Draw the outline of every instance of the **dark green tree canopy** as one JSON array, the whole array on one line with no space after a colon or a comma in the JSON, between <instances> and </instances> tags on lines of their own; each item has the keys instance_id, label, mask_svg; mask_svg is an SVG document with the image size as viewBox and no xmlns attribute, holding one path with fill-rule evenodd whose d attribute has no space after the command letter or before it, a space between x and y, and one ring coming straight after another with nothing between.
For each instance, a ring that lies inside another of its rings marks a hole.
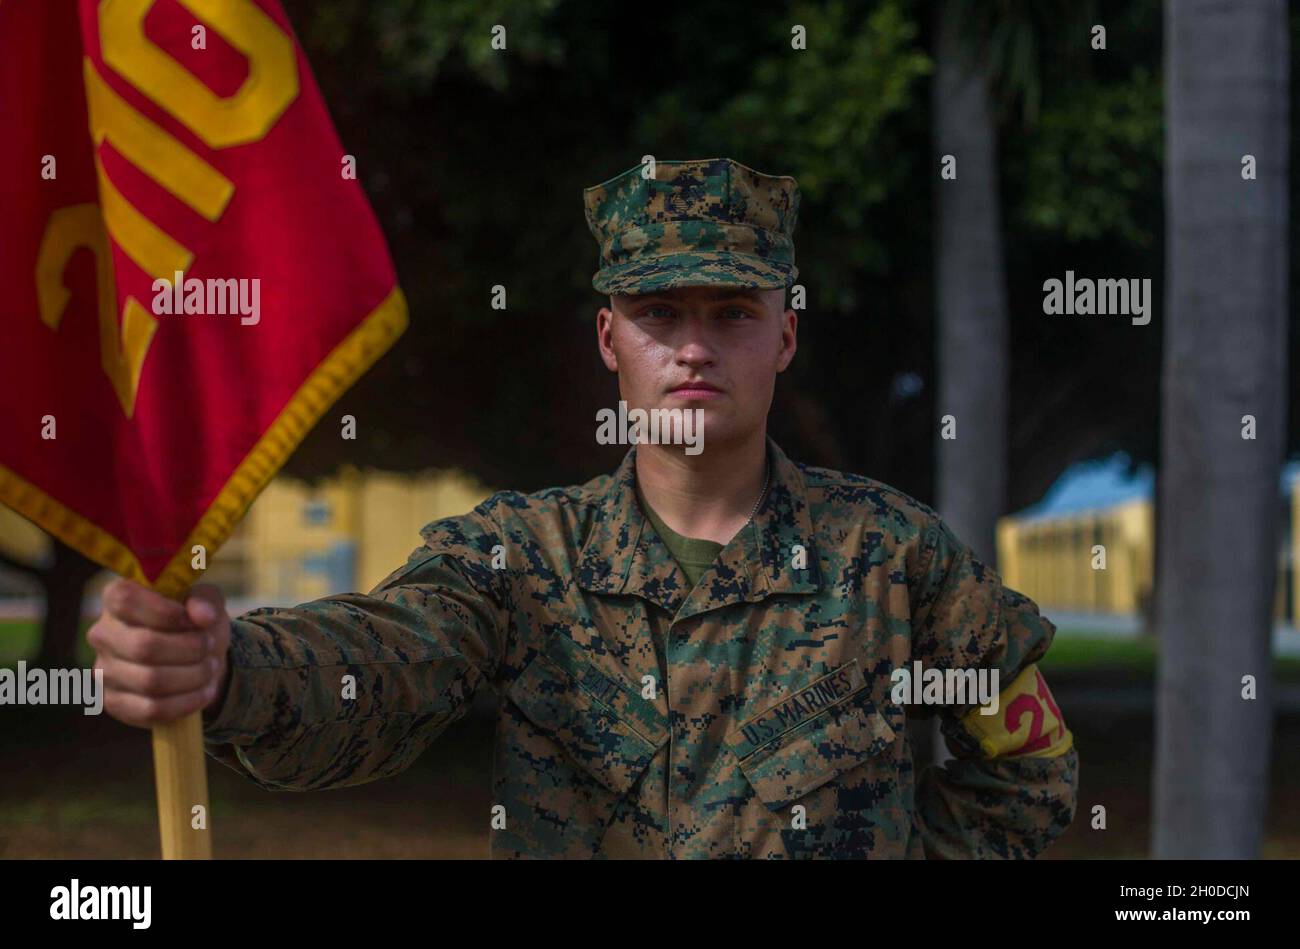
<instances>
[{"instance_id":1,"label":"dark green tree canopy","mask_svg":"<svg viewBox=\"0 0 1300 949\"><path fill-rule=\"evenodd\" d=\"M908 1L801 3L738 19L734 3L709 0L656 6L652 17L636 5L523 0L291 0L286 4L390 242L414 318L408 334L339 407L358 417L358 442L341 442L332 423L320 426L290 465L295 474L320 475L344 461L403 469L460 465L493 484L525 489L584 480L615 465L622 451L594 444L594 413L617 399L617 385L595 354L594 313L605 301L589 287L597 253L582 216L581 191L653 155L659 158L733 157L764 172L795 174L804 194L795 246L808 306L800 315L800 352L779 383L771 431L794 458L872 475L926 500L931 496L935 424L932 209L940 162L930 141L927 84L932 74L930 4ZM1011 331L1011 402L1007 510L1031 504L1070 462L1123 447L1136 462L1156 461L1163 273L1160 4L1103 2L1083 6L1002 0L970 7L971 46L991 61L999 109L1003 215ZM1068 271L1092 277L1152 277L1156 316L1148 327L1106 317L1048 317L1042 311L1043 281ZM1106 51L1090 48L1091 18L1109 29ZM506 287L508 309L491 309L491 287ZM505 26L506 50L491 48L495 25ZM805 28L807 49L791 48L795 25Z\"/></svg>"}]
</instances>

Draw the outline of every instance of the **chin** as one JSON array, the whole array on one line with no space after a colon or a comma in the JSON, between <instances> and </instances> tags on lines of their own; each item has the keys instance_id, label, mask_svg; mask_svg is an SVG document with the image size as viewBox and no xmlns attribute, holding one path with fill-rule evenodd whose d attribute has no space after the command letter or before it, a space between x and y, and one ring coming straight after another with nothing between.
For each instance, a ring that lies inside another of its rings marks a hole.
<instances>
[{"instance_id":1,"label":"chin","mask_svg":"<svg viewBox=\"0 0 1300 949\"><path fill-rule=\"evenodd\" d=\"M722 444L734 441L740 433L740 429L731 418L718 417L706 409L704 415L702 429L705 448L711 443Z\"/></svg>"}]
</instances>

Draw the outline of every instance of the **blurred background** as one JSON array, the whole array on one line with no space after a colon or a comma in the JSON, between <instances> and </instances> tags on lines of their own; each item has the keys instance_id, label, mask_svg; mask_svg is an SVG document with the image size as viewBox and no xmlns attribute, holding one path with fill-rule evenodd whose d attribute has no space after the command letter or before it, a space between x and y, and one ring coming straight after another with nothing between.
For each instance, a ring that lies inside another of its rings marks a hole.
<instances>
[{"instance_id":1,"label":"blurred background","mask_svg":"<svg viewBox=\"0 0 1300 949\"><path fill-rule=\"evenodd\" d=\"M1168 25L1161 2L888 1L767 4L761 16L732 2L593 4L571 0L284 0L342 137L385 230L411 310L411 329L308 438L209 568L237 612L371 587L405 559L425 522L466 511L493 491L582 482L617 465L624 449L594 443L594 413L618 398L594 345L596 247L584 223L580 192L642 161L729 156L764 173L795 175L804 197L795 239L801 284L808 289L795 364L780 378L769 430L792 459L869 475L936 507L1009 584L1034 599L1059 630L1043 666L1082 755L1079 816L1048 857L1140 857L1153 853L1153 788L1197 763L1156 754L1157 668L1177 635L1159 613L1195 575L1160 569L1162 524L1181 515L1162 489L1162 394L1168 381L1166 323L1170 93L1164 80ZM485 856L494 696L483 695L474 715L454 727L403 776L373 785L308 794L267 793L210 762L215 856ZM158 853L149 737L103 717L9 708L0 738L0 857L151 857ZM1300 424L1295 383L1282 373L1258 413L1282 420L1256 463L1269 488L1270 563L1240 595L1271 603L1270 629L1222 629L1222 636L1265 636L1271 658L1266 734L1240 736L1263 762L1257 805L1239 831L1265 857L1300 857L1300 610L1296 558ZM0 664L90 665L84 634L108 576L16 515L0 508ZM1044 315L1043 280L1078 276L1153 280L1152 320ZM1259 309L1285 322L1286 361L1295 363L1294 293L1285 281L1267 288ZM1268 57L1263 33L1257 63L1285 109L1294 81L1290 64ZM973 427L953 444L939 439L939 418L952 411ZM961 190L943 193L939 158L959 153ZM1284 3L1272 6L1294 47L1300 22ZM357 440L339 440L334 418L356 415ZM1287 203L1275 215L1292 275ZM489 47L493 25L507 25L508 55ZM491 308L492 286L507 287L507 309ZM806 27L807 49L792 49L792 24Z\"/></svg>"}]
</instances>

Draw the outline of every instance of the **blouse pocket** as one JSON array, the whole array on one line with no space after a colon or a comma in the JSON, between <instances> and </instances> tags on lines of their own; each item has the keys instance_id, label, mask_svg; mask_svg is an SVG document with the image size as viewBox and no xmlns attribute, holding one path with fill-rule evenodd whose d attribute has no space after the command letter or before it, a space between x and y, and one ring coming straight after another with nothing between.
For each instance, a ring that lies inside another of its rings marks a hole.
<instances>
[{"instance_id":1,"label":"blouse pocket","mask_svg":"<svg viewBox=\"0 0 1300 949\"><path fill-rule=\"evenodd\" d=\"M556 634L543 653L536 654L506 691L509 704L505 723L507 752L498 762L508 770L502 785L508 792L507 812L513 812L518 823L511 827L508 815L506 832L493 849L574 857L594 855L619 805L633 790L668 737L667 717L652 704L584 659L570 641L557 642Z\"/></svg>"},{"instance_id":2,"label":"blouse pocket","mask_svg":"<svg viewBox=\"0 0 1300 949\"><path fill-rule=\"evenodd\" d=\"M754 729L744 724L729 735L728 742L751 789L766 812L750 813L742 821L741 833L752 837L747 847L742 839L741 852L770 856L847 858L892 854L907 838L908 826L899 788L904 716L898 707L881 708L873 701L871 688L858 682L854 690L767 741L754 745ZM773 828L779 829L781 845L763 842Z\"/></svg>"}]
</instances>

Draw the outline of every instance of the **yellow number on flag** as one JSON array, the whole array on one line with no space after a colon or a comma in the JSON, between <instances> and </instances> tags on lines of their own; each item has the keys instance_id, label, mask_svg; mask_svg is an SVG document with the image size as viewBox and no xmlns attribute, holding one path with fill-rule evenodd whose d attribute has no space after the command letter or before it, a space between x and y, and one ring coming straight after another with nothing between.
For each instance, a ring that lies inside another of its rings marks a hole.
<instances>
[{"instance_id":1,"label":"yellow number on flag","mask_svg":"<svg viewBox=\"0 0 1300 949\"><path fill-rule=\"evenodd\" d=\"M65 269L75 251L84 247L93 251L96 265L97 303L102 368L108 377L127 417L132 418L144 359L156 328L156 319L133 297L127 298L120 327L116 315L116 289L109 245L98 205L80 204L59 209L50 216L39 250L36 271L38 302L42 322L57 332L70 296L63 279Z\"/></svg>"},{"instance_id":2,"label":"yellow number on flag","mask_svg":"<svg viewBox=\"0 0 1300 949\"><path fill-rule=\"evenodd\" d=\"M222 98L144 35L144 19L157 0L103 0L99 9L100 34L104 62L215 149L260 141L300 93L294 40L251 0L177 0L180 4L220 34L228 43L248 58L250 71L235 95Z\"/></svg>"}]
</instances>

